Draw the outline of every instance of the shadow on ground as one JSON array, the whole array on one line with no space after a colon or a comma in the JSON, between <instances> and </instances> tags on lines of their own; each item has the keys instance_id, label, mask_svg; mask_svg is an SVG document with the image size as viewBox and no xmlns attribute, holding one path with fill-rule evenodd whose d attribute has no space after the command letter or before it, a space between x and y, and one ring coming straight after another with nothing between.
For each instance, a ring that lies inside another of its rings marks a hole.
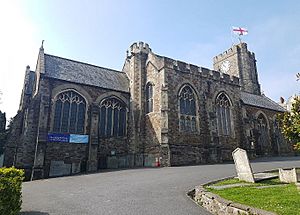
<instances>
[{"instance_id":1,"label":"shadow on ground","mask_svg":"<svg viewBox=\"0 0 300 215\"><path fill-rule=\"evenodd\" d=\"M48 215L50 214L46 212L34 211L23 211L25 212L20 212L19 215Z\"/></svg>"}]
</instances>

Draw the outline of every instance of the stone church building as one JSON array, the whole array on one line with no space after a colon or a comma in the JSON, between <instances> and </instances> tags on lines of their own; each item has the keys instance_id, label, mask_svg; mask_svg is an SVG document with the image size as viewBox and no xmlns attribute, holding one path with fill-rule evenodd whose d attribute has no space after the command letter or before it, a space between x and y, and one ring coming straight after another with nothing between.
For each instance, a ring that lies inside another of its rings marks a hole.
<instances>
[{"instance_id":1,"label":"stone church building","mask_svg":"<svg viewBox=\"0 0 300 215\"><path fill-rule=\"evenodd\" d=\"M101 67L44 53L44 47L40 48L36 67L34 71L27 66L19 110L12 123L9 138L5 148L4 165L9 166L13 165L25 169L27 178L35 179L74 174L87 171L92 172L107 168L124 168L142 166L171 166L222 162L231 160L231 153L237 146L246 149L251 157L286 154L291 150L280 134L276 121L276 114L286 110L261 93L254 53L249 51L246 43L240 43L213 58L214 69L212 70L158 55L151 50L148 44L141 42L131 45L121 71Z\"/></svg>"}]
</instances>

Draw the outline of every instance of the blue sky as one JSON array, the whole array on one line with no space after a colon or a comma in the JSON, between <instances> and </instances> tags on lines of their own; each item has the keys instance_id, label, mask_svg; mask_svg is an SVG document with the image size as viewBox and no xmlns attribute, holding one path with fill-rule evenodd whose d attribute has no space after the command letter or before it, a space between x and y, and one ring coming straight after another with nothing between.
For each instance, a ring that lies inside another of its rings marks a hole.
<instances>
[{"instance_id":1,"label":"blue sky","mask_svg":"<svg viewBox=\"0 0 300 215\"><path fill-rule=\"evenodd\" d=\"M250 33L242 39L248 43L248 48L256 54L259 77L263 92L277 102L280 96L288 97L300 91L300 83L296 82L295 74L300 71L300 1L290 1L268 0L262 1L210 0L202 1L153 0L149 1L143 0L104 0L65 0L33 1L25 0L21 1L3 0L0 4L0 24L1 28L0 41L0 74L0 89L3 93L0 110L7 112L8 117L14 116L18 108L26 65L29 65L34 70L41 41L45 39L44 46L46 53L81 61L105 67L121 70L128 47L135 41L146 41L155 53L201 66L212 68L212 58L232 46L231 26L247 27Z\"/></svg>"}]
</instances>

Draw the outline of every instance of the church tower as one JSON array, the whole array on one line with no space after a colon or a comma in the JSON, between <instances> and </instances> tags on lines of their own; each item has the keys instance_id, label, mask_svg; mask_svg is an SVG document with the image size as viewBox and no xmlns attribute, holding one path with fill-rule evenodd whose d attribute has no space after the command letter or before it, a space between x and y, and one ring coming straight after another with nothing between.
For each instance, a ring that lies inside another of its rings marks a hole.
<instances>
[{"instance_id":1,"label":"church tower","mask_svg":"<svg viewBox=\"0 0 300 215\"><path fill-rule=\"evenodd\" d=\"M261 95L260 85L258 81L258 77L256 63L255 54L247 50L247 43L239 43L241 44L235 45L223 53L213 58L213 64L214 70L231 75L239 77L242 91L253 94Z\"/></svg>"},{"instance_id":2,"label":"church tower","mask_svg":"<svg viewBox=\"0 0 300 215\"><path fill-rule=\"evenodd\" d=\"M145 124L144 126L145 119L144 118L145 112L144 103L145 99L145 95L144 91L146 83L146 68L145 68L148 55L151 51L147 43L140 42L138 43L133 43L131 46L123 68L123 72L127 74L130 84L130 91L131 97L130 101L131 119L131 126L130 124L132 134L130 139L131 145L131 152L136 153L140 153L144 151L143 146L143 137Z\"/></svg>"}]
</instances>

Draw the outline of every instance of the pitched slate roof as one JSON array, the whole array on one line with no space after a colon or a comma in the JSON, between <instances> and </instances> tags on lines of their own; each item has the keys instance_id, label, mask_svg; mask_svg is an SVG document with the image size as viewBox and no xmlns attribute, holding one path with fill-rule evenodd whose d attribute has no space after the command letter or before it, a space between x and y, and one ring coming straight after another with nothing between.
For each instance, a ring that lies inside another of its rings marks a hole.
<instances>
[{"instance_id":1,"label":"pitched slate roof","mask_svg":"<svg viewBox=\"0 0 300 215\"><path fill-rule=\"evenodd\" d=\"M249 105L264 108L273 110L283 112L287 111L286 110L278 104L269 98L264 95L257 95L244 92L241 92L241 99L243 103Z\"/></svg>"},{"instance_id":2,"label":"pitched slate roof","mask_svg":"<svg viewBox=\"0 0 300 215\"><path fill-rule=\"evenodd\" d=\"M109 89L126 92L129 92L129 81L126 74L122 72L110 69L96 66L76 61L55 56L51 55L45 54L45 76L48 77L72 82L76 83L89 85Z\"/></svg>"}]
</instances>

